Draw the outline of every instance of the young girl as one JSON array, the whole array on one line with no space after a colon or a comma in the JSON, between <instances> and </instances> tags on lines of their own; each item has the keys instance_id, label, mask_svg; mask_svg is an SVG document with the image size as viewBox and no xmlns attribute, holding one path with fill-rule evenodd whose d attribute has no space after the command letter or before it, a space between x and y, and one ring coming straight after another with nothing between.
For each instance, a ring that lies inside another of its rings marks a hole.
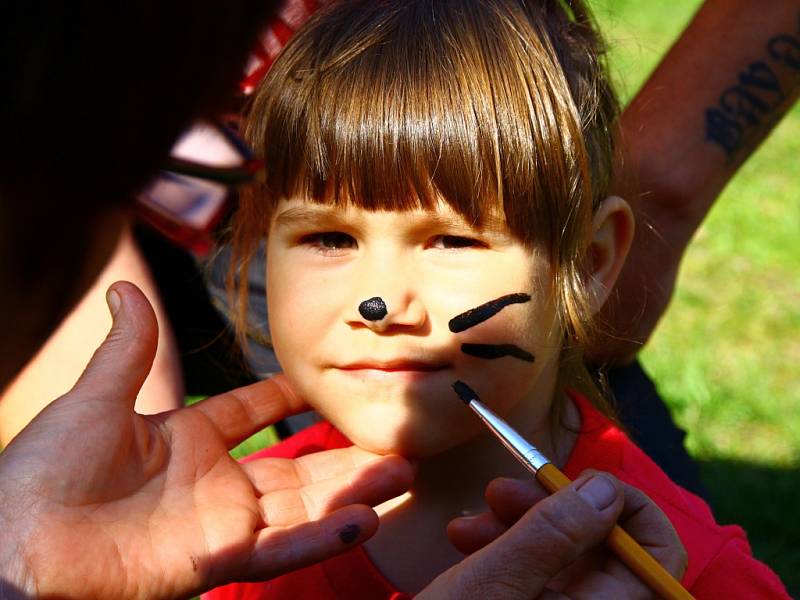
<instances>
[{"instance_id":1,"label":"young girl","mask_svg":"<svg viewBox=\"0 0 800 600\"><path fill-rule=\"evenodd\" d=\"M233 597L391 598L402 592L415 593L461 558L444 534L451 518L485 511L484 487L498 475L529 477L453 393L450 385L460 379L573 478L588 467L606 470L645 491L667 513L688 551L689 563L683 582L699 597L748 597L766 592L783 593L778 579L752 557L741 529L716 525L706 504L676 486L606 417L600 396L589 384L578 351L592 333L592 317L606 300L633 236L631 213L623 200L607 196L612 159L611 128L618 106L601 67L601 45L582 3L551 0L352 0L335 4L314 16L286 47L259 90L250 113L248 135L268 165L263 193L244 201L236 221L236 249L243 258L266 236L270 328L277 356L293 387L327 420L264 452L269 455L292 456L352 443L372 451L400 454L420 461L412 492L383 508L381 530L361 549L267 583L229 586L210 595Z\"/></svg>"}]
</instances>

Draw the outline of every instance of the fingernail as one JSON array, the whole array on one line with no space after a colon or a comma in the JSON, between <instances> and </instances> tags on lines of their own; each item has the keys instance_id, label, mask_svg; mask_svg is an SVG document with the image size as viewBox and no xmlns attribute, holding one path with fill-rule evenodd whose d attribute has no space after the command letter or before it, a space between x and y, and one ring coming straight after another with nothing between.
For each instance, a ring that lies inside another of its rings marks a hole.
<instances>
[{"instance_id":1,"label":"fingernail","mask_svg":"<svg viewBox=\"0 0 800 600\"><path fill-rule=\"evenodd\" d=\"M110 311L113 317L114 315L115 317L121 305L121 299L118 293L113 289L108 289L106 296L106 300Z\"/></svg>"},{"instance_id":2,"label":"fingernail","mask_svg":"<svg viewBox=\"0 0 800 600\"><path fill-rule=\"evenodd\" d=\"M579 495L597 510L602 510L611 505L616 497L616 489L610 481L601 475L595 475L582 484L577 490Z\"/></svg>"},{"instance_id":3,"label":"fingernail","mask_svg":"<svg viewBox=\"0 0 800 600\"><path fill-rule=\"evenodd\" d=\"M475 521L479 519L480 515L472 514L466 511L462 511L462 514L452 520L457 520L460 522L470 522Z\"/></svg>"}]
</instances>

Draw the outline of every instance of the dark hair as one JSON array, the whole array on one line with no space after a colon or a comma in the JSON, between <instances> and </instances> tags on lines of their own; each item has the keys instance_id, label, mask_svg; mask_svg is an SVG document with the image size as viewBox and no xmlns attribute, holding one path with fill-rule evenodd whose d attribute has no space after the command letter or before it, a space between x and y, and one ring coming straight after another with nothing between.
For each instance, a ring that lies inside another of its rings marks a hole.
<instances>
[{"instance_id":1,"label":"dark hair","mask_svg":"<svg viewBox=\"0 0 800 600\"><path fill-rule=\"evenodd\" d=\"M215 115L232 95L249 52L272 7L271 0L194 0L115 2L13 2L4 7L2 20L3 89L0 107L0 265L4 342L15 346L15 351L4 359L0 388L59 322L81 290L79 284L91 280L94 274L80 275L95 252L96 227L109 226L108 214L129 202L135 192L145 185L166 157L175 139L195 118Z\"/></svg>"}]
</instances>

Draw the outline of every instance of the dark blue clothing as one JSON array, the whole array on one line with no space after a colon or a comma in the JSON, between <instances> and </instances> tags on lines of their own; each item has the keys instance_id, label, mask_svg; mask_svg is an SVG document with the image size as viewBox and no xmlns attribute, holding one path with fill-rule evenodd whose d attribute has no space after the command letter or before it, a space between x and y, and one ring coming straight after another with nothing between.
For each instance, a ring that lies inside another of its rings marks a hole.
<instances>
[{"instance_id":1,"label":"dark blue clothing","mask_svg":"<svg viewBox=\"0 0 800 600\"><path fill-rule=\"evenodd\" d=\"M699 496L707 500L709 495L702 482L699 467L688 454L684 445L686 433L675 424L667 407L659 395L653 382L642 368L638 360L625 367L611 369L608 373L608 380L614 396L618 417L635 443L676 483Z\"/></svg>"}]
</instances>

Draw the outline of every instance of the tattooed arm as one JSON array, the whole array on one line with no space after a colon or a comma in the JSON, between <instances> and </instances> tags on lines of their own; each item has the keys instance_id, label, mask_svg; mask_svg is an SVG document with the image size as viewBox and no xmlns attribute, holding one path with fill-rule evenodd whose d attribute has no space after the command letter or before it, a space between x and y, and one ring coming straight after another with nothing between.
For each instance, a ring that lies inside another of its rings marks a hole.
<instances>
[{"instance_id":1,"label":"tattooed arm","mask_svg":"<svg viewBox=\"0 0 800 600\"><path fill-rule=\"evenodd\" d=\"M707 0L671 50L625 111L620 122L617 191L629 200L637 215L637 233L629 258L605 315L616 330L614 339L602 338L589 355L598 362L625 363L632 359L651 333L671 298L679 263L686 246L725 185L800 95L800 3L796 0Z\"/></svg>"}]
</instances>

